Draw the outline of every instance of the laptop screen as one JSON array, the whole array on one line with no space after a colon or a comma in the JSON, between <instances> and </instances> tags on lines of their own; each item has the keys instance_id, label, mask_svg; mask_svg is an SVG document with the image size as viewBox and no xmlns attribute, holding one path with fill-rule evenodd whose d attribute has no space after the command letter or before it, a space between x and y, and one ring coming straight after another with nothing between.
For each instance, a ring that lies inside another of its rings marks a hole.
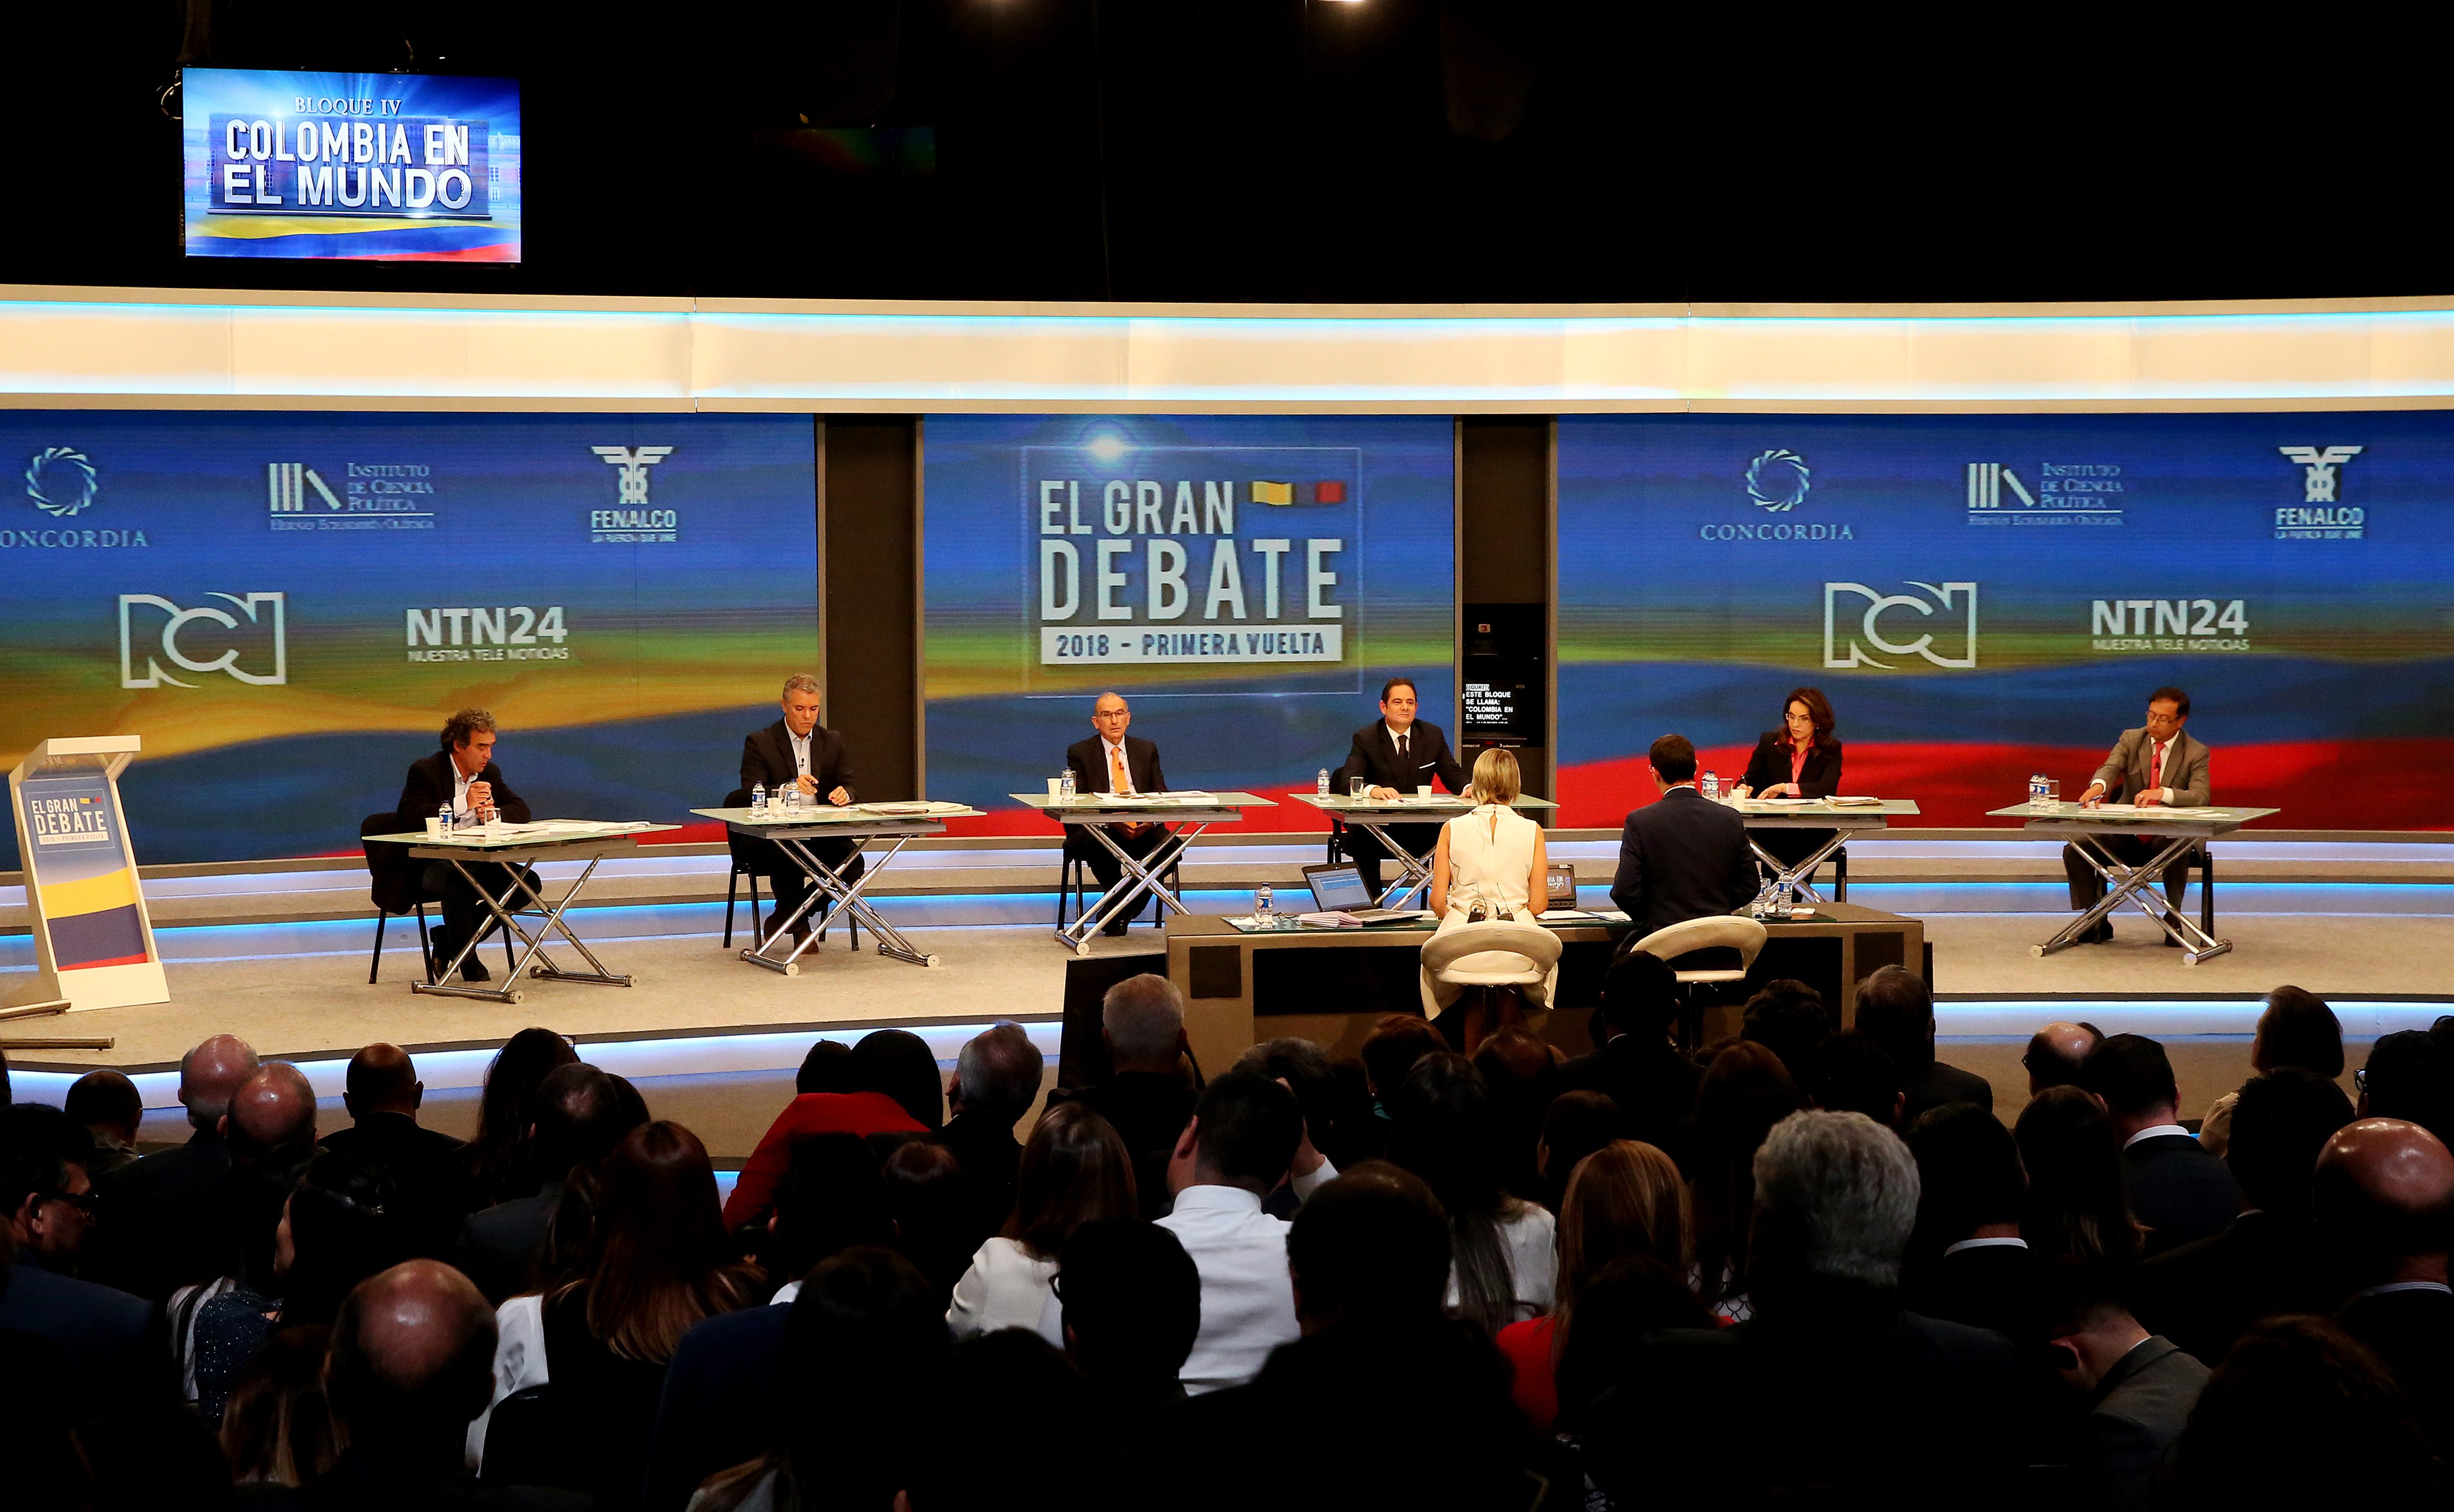
<instances>
[{"instance_id":1,"label":"laptop screen","mask_svg":"<svg viewBox=\"0 0 2454 1512\"><path fill-rule=\"evenodd\" d=\"M1363 883L1358 868L1351 864L1308 866L1304 868L1305 878L1318 911L1335 911L1375 907L1375 898Z\"/></svg>"}]
</instances>

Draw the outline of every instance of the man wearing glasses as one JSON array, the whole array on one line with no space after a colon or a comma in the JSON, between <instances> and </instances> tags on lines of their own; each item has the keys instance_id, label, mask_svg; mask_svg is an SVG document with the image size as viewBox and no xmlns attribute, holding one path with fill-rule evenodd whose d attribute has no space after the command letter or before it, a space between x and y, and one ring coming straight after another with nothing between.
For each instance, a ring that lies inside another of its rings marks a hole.
<instances>
[{"instance_id":1,"label":"man wearing glasses","mask_svg":"<svg viewBox=\"0 0 2454 1512\"><path fill-rule=\"evenodd\" d=\"M2209 748L2184 732L2191 706L2187 693L2179 687L2163 686L2151 695L2143 726L2125 730L2079 800L2084 806L2106 801L2130 803L2139 806L2204 806L2211 803ZM2063 857L2073 910L2084 912L2104 896L2104 880L2075 846L2065 845ZM2165 842L2152 837L2111 834L2097 841L2117 862L2138 866L2152 859ZM2187 879L2187 864L2178 862L2163 874L2162 885L2171 905L2179 911ZM2075 944L2110 942L2112 932L2109 917ZM2179 945L2167 934L2163 944Z\"/></svg>"},{"instance_id":2,"label":"man wearing glasses","mask_svg":"<svg viewBox=\"0 0 2454 1512\"><path fill-rule=\"evenodd\" d=\"M1096 737L1071 745L1066 755L1078 793L1152 794L1169 790L1155 743L1128 735L1131 712L1123 697L1110 690L1096 700L1093 720ZM1123 874L1120 863L1106 847L1085 836L1078 842L1069 835L1066 846L1070 858L1087 862L1104 893L1116 887ZM1144 823L1103 826L1136 860L1146 856L1164 840L1165 830L1159 825ZM1122 936L1128 922L1121 914L1105 925L1104 934Z\"/></svg>"}]
</instances>

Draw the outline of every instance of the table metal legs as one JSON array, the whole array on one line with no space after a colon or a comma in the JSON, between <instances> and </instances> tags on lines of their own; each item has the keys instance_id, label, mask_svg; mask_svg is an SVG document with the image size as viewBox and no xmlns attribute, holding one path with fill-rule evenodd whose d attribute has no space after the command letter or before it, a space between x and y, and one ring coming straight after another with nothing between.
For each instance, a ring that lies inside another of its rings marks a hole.
<instances>
[{"instance_id":1,"label":"table metal legs","mask_svg":"<svg viewBox=\"0 0 2454 1512\"><path fill-rule=\"evenodd\" d=\"M1756 840L1754 831L1748 831L1748 843L1756 857L1775 873L1774 885L1817 905L1825 902L1813 885L1812 879L1819 866L1844 845L1853 831L1846 829L1832 830L1830 837L1800 863L1792 865L1772 855Z\"/></svg>"},{"instance_id":2,"label":"table metal legs","mask_svg":"<svg viewBox=\"0 0 2454 1512\"><path fill-rule=\"evenodd\" d=\"M1070 925L1055 931L1056 940L1083 957L1091 953L1090 938L1113 919L1131 916L1145 896L1157 896L1164 908L1185 915L1191 910L1159 880L1195 839L1208 827L1211 821L1199 821L1167 831L1164 839L1144 858L1136 858L1107 833L1106 824L1070 826L1085 830L1116 858L1124 871L1117 885Z\"/></svg>"},{"instance_id":3,"label":"table metal legs","mask_svg":"<svg viewBox=\"0 0 2454 1512\"><path fill-rule=\"evenodd\" d=\"M2173 906L2160 887L2166 869L2201 843L2201 836L2173 836L2166 846L2146 864L2131 867L2119 862L2089 834L2072 834L2067 842L2109 884L2106 895L2046 942L2031 947L2033 955L2042 957L2071 945L2125 901L2133 903L2182 947L2182 962L2187 966L2233 949L2230 940L2214 937L2209 929Z\"/></svg>"},{"instance_id":4,"label":"table metal legs","mask_svg":"<svg viewBox=\"0 0 2454 1512\"><path fill-rule=\"evenodd\" d=\"M1387 831L1389 823L1422 824L1421 820L1382 821L1362 819L1351 814L1340 816L1350 827L1367 830L1378 842L1381 850L1400 867L1400 877L1385 885L1376 905L1383 908L1406 906L1404 900L1427 891L1433 879L1430 851L1421 857L1415 856L1408 847L1398 843Z\"/></svg>"},{"instance_id":5,"label":"table metal legs","mask_svg":"<svg viewBox=\"0 0 2454 1512\"><path fill-rule=\"evenodd\" d=\"M740 950L740 959L791 977L799 974L798 959L817 934L847 913L872 930L878 953L923 966L940 965L940 956L921 951L874 909L861 895L909 842L910 836L895 837L890 848L876 855L861 876L851 880L817 857L806 839L778 835L773 840L803 871L814 886L790 915L771 916L767 936L755 948ZM817 927L803 938L790 941L791 948L780 957L768 952L780 940L789 940L791 927L804 919L822 899L831 905L818 921Z\"/></svg>"},{"instance_id":6,"label":"table metal legs","mask_svg":"<svg viewBox=\"0 0 2454 1512\"><path fill-rule=\"evenodd\" d=\"M530 884L527 862L505 862L513 880L498 898L480 885L462 860L453 857L449 863L460 872L501 927L525 945L499 989L453 981L461 963L476 948L487 931L475 928L433 982L412 984L412 992L517 1004L523 997L518 983L524 971L534 978L631 986L631 975L611 973L564 922L564 917L603 858L592 858L559 903L549 905ZM546 936L558 933L595 969L592 972L564 971L543 950ZM519 925L516 914L507 906L523 891L545 918L533 935Z\"/></svg>"}]
</instances>

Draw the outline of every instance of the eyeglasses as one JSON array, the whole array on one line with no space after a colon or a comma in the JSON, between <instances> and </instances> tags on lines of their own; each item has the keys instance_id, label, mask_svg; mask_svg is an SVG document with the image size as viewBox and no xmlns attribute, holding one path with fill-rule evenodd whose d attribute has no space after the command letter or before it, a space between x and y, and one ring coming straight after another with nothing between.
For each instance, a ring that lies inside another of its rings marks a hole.
<instances>
[{"instance_id":1,"label":"eyeglasses","mask_svg":"<svg viewBox=\"0 0 2454 1512\"><path fill-rule=\"evenodd\" d=\"M2365 1093L2369 1072L2366 1066L2357 1068L2352 1072L2352 1076L2356 1089Z\"/></svg>"},{"instance_id":2,"label":"eyeglasses","mask_svg":"<svg viewBox=\"0 0 2454 1512\"><path fill-rule=\"evenodd\" d=\"M56 1202L71 1204L90 1217L97 1213L99 1205L97 1196L91 1191L79 1194L53 1191L41 1194L39 1200L43 1202Z\"/></svg>"}]
</instances>

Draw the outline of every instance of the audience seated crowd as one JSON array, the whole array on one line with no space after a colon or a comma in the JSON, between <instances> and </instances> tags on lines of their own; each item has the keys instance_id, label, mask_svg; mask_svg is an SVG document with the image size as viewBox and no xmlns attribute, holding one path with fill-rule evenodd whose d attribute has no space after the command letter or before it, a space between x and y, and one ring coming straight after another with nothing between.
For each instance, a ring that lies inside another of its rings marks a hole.
<instances>
[{"instance_id":1,"label":"audience seated crowd","mask_svg":"<svg viewBox=\"0 0 2454 1512\"><path fill-rule=\"evenodd\" d=\"M1459 1055L1420 1017L1386 1017L1345 1061L1300 1038L1266 1041L1204 1084L1188 1060L1181 1001L1162 977L1133 977L1103 1002L1104 1080L1041 1096L1045 1057L1016 1025L979 1032L943 1076L928 1042L895 1029L815 1045L726 1198L702 1140L548 1029L523 1029L493 1059L468 1144L420 1124L424 1090L406 1051L369 1044L349 1063L340 1127L322 1132L307 1077L222 1035L181 1061L185 1142L140 1156L141 1098L125 1076L95 1071L50 1106L0 1103L0 1437L11 1503L44 1507L595 1508L602 1512L930 1512L1047 1507L1606 1509L1942 1504L2138 1507L2444 1496L2454 1444L2453 1023L2380 1039L2347 1098L2340 1021L2298 987L2269 995L2243 1083L2192 1130L2163 1045L2074 1022L2042 1026L2021 1058L2025 1096L1938 1059L1933 1000L1918 976L1888 966L1858 985L1847 1028L1812 987L1770 982L1742 1006L1732 1039L1682 1049L1679 985L1663 962L1634 952L1612 964L1585 1056L1510 1027Z\"/></svg>"}]
</instances>

